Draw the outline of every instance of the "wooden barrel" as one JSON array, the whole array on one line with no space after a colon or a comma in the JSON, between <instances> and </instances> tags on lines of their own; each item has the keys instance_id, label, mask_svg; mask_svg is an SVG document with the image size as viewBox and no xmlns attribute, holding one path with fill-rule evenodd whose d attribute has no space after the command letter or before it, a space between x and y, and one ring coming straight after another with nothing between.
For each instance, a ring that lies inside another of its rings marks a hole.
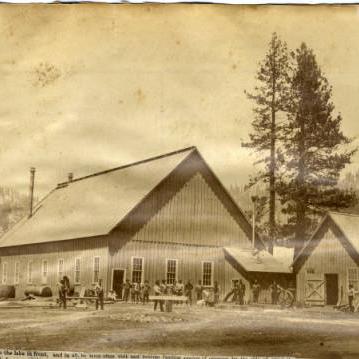
<instances>
[{"instance_id":1,"label":"wooden barrel","mask_svg":"<svg viewBox=\"0 0 359 359\"><path fill-rule=\"evenodd\" d=\"M26 296L31 295L43 297L50 297L52 296L52 292L50 287L44 286L30 286L26 288L24 293L25 295Z\"/></svg>"},{"instance_id":2,"label":"wooden barrel","mask_svg":"<svg viewBox=\"0 0 359 359\"><path fill-rule=\"evenodd\" d=\"M15 287L11 285L0 285L0 298L8 299L9 298L15 298Z\"/></svg>"}]
</instances>

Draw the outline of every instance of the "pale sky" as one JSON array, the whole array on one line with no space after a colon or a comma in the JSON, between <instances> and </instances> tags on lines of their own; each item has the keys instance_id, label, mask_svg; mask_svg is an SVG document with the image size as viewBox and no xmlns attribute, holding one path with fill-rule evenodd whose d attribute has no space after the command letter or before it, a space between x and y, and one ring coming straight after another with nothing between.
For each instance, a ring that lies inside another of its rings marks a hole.
<instances>
[{"instance_id":1,"label":"pale sky","mask_svg":"<svg viewBox=\"0 0 359 359\"><path fill-rule=\"evenodd\" d=\"M29 167L36 167L36 194L40 197L66 178L69 171L77 177L189 146L196 145L212 168L227 186L234 183L245 184L253 168L254 157L241 146L242 139L246 140L253 116L251 110L253 105L244 94L244 89L251 90L259 61L264 57L271 35L274 31L294 49L304 40L315 51L319 64L333 87L333 100L337 110L343 117L343 131L350 136L359 136L359 88L359 12L356 6L291 6L169 5L60 5L38 6L0 5L1 50L0 55L1 84L0 125L0 153L1 185L12 186L19 190L27 191L29 180ZM356 155L354 166L359 167L359 155Z\"/></svg>"}]
</instances>

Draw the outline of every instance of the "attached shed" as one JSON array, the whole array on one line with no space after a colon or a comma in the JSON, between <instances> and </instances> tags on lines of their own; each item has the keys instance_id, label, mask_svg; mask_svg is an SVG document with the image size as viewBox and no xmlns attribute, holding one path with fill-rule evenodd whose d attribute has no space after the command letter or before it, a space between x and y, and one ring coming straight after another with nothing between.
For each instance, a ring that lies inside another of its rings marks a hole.
<instances>
[{"instance_id":1,"label":"attached shed","mask_svg":"<svg viewBox=\"0 0 359 359\"><path fill-rule=\"evenodd\" d=\"M274 281L283 288L287 289L295 287L295 279L293 275L291 266L283 261L279 260L271 255L268 251L255 249L242 248L238 247L225 247L224 249L226 261L226 265L231 267L234 276L232 280L241 279L246 286L246 294L245 301L251 303L252 299L251 285L256 279L262 289L259 296L259 303L271 303L271 292L270 287L273 282Z\"/></svg>"},{"instance_id":2,"label":"attached shed","mask_svg":"<svg viewBox=\"0 0 359 359\"><path fill-rule=\"evenodd\" d=\"M312 305L330 305L343 304L347 303L347 294L349 284L353 284L357 291L359 287L359 215L355 215L343 213L330 212L323 219L310 239L295 259L293 265L294 272L296 273L297 291L297 300L303 304Z\"/></svg>"}]
</instances>

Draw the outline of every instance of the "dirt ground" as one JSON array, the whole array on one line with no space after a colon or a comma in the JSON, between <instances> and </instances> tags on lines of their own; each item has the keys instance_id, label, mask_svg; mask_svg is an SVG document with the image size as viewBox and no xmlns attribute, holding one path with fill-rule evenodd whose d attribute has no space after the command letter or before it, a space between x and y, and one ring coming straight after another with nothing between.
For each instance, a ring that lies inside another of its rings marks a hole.
<instances>
[{"instance_id":1,"label":"dirt ground","mask_svg":"<svg viewBox=\"0 0 359 359\"><path fill-rule=\"evenodd\" d=\"M85 351L102 352L116 352L207 355L223 355L236 356L240 355L293 356L303 358L324 358L328 359L347 358L359 358L359 314L335 312L331 309L302 309L282 310L274 308L263 308L224 306L213 308L176 306L172 313L154 312L152 305L139 305L119 303L105 306L105 311L95 311L94 308L84 309L69 308L66 311L58 308L16 308L0 307L0 328L1 348L17 349Z\"/></svg>"}]
</instances>

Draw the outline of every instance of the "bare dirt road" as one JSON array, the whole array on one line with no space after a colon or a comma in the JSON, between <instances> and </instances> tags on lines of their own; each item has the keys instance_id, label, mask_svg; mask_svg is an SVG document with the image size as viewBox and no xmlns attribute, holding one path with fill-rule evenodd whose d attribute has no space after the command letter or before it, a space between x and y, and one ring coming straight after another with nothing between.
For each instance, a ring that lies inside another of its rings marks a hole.
<instances>
[{"instance_id":1,"label":"bare dirt road","mask_svg":"<svg viewBox=\"0 0 359 359\"><path fill-rule=\"evenodd\" d=\"M288 310L252 308L241 309L232 307L210 308L192 307L188 310L185 306L175 307L172 313L153 312L152 305L135 305L118 303L106 306L104 311L95 312L92 308L85 310L71 308L65 311L57 308L22 308L16 309L0 308L0 328L1 348L43 350L55 350L109 352L124 352L205 355L280 355L294 356L302 358L354 359L359 357L359 315L335 312L331 310Z\"/></svg>"}]
</instances>

